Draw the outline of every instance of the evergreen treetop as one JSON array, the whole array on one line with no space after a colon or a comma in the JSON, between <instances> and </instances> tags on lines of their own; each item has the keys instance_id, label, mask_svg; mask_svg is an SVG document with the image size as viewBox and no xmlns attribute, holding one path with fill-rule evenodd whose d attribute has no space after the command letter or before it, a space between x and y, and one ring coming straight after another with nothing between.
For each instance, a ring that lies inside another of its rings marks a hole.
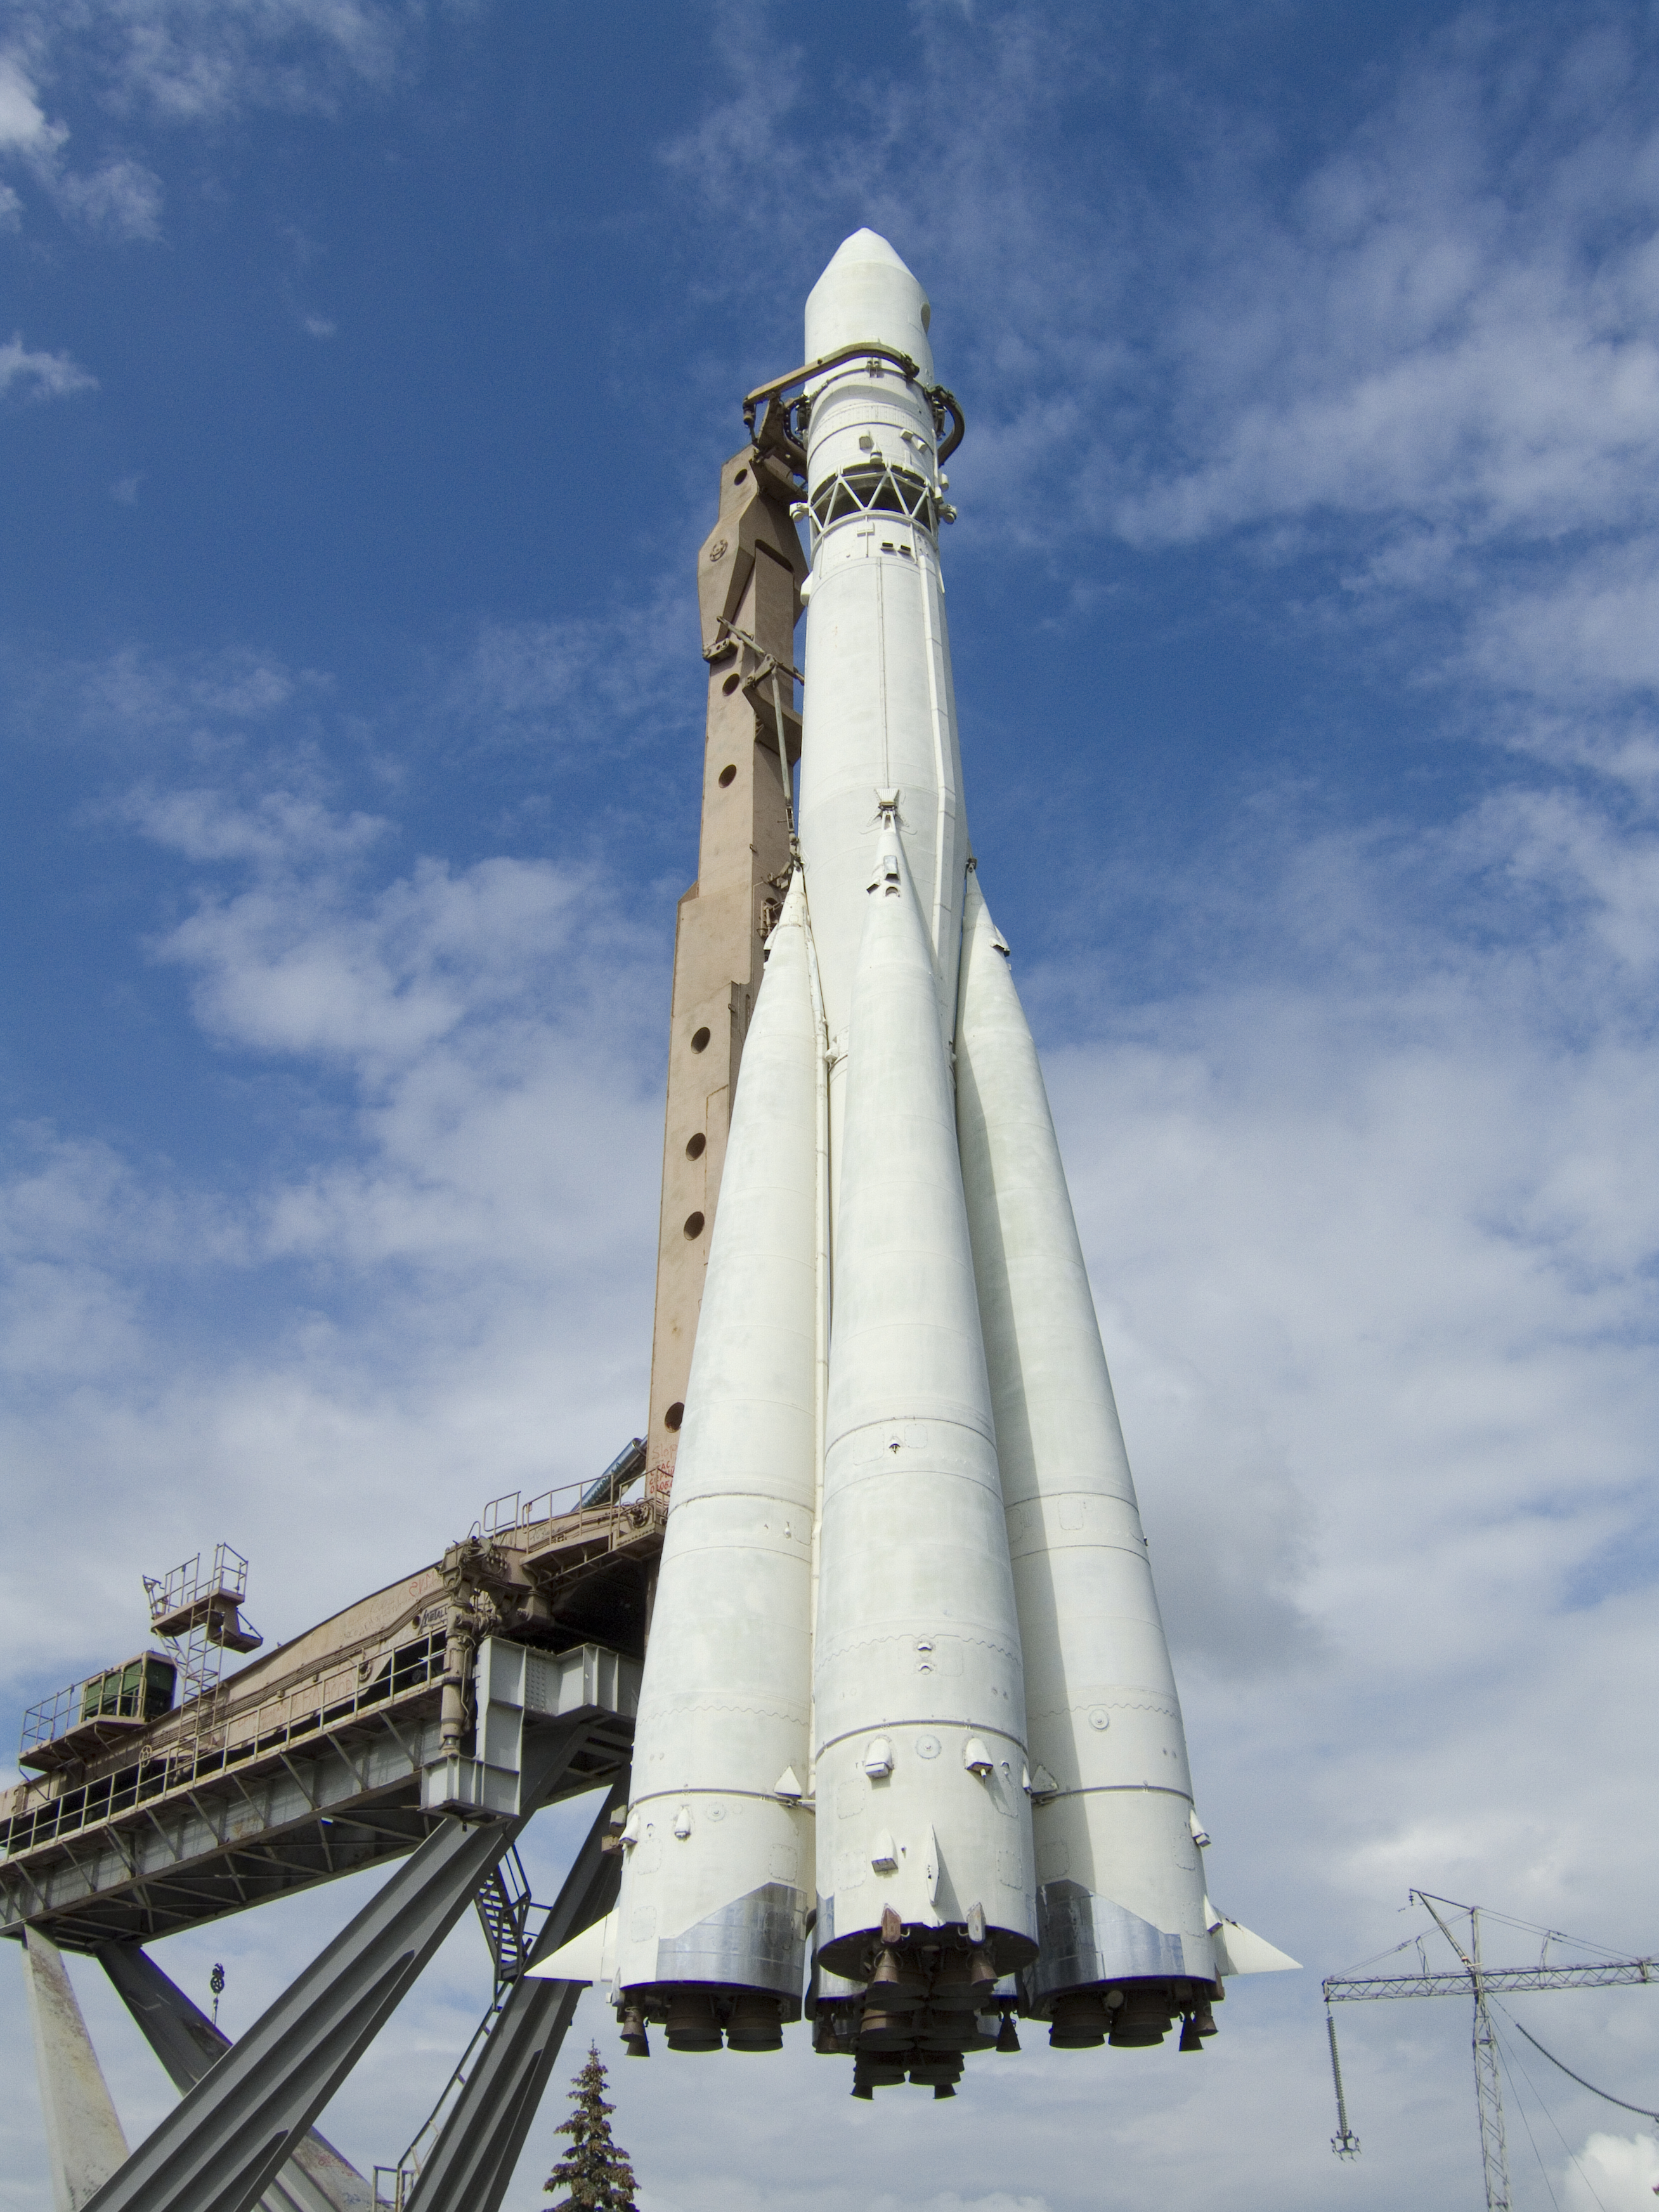
<instances>
[{"instance_id":1,"label":"evergreen treetop","mask_svg":"<svg viewBox=\"0 0 1659 2212\"><path fill-rule=\"evenodd\" d=\"M562 2155L544 2187L549 2194L565 2188L569 2192L551 2212L637 2212L633 2193L637 2185L627 2155L613 2141L608 2118L614 2108L603 2098L607 2072L600 2061L596 2045L591 2045L588 2060L580 2070L570 2094L574 2111L557 2131L572 2138L572 2148Z\"/></svg>"}]
</instances>

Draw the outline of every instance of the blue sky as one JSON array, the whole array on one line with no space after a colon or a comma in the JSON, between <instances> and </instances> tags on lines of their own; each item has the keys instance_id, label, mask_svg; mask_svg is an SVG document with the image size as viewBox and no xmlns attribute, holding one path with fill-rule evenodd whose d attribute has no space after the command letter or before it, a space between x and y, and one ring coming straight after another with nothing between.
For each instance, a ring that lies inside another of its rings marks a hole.
<instances>
[{"instance_id":1,"label":"blue sky","mask_svg":"<svg viewBox=\"0 0 1659 2212\"><path fill-rule=\"evenodd\" d=\"M870 222L929 288L939 368L967 410L945 551L969 810L984 884L1039 1030L1182 1682L1217 1902L1308 1962L1304 1976L1236 1987L1199 2081L1172 2055L984 2062L951 2111L852 2107L827 2063L668 2060L619 2076L620 2121L654 2212L786 2205L793 2212L1071 2212L1085 2205L1392 2209L1480 2199L1462 2008L1354 2008L1343 2026L1360 2162L1334 2162L1316 1977L1401 1939L1413 1883L1650 1951L1654 1659L1659 722L1659 17L1644 6L1140 5L379 5L379 0L11 0L0 9L0 686L6 805L1 1443L15 1528L1 1650L13 1710L140 1640L138 1578L224 1535L253 1557L253 1617L282 1635L436 1553L495 1494L595 1470L638 1425L645 1394L672 905L694 870L702 692L690 575L744 388L798 360L804 295L843 234ZM463 1930L326 2123L360 2165L396 2154L482 2003L482 1944ZM1659 2148L1562 2081L1514 2152L1517 2207L1650 2203ZM191 1987L223 1956L235 2027L356 1903L350 1886L165 1948ZM1659 2018L1640 1990L1516 2007L1581 2071L1640 2103L1659 2055ZM132 2129L170 2094L91 1978L81 1981ZM0 2207L46 2205L39 2122L27 2097L0 2116ZM551 2102L508 2203L527 2212L553 2150ZM8 2065L27 2065L20 1993L0 1980Z\"/></svg>"}]
</instances>

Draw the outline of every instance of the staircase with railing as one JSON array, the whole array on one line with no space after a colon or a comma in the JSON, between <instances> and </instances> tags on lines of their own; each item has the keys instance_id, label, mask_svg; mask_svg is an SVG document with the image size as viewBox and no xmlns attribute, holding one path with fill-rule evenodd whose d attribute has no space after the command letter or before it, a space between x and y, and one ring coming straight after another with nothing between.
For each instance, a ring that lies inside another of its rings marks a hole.
<instances>
[{"instance_id":1,"label":"staircase with railing","mask_svg":"<svg viewBox=\"0 0 1659 2212\"><path fill-rule=\"evenodd\" d=\"M404 2212L422 2171L514 1986L529 1962L549 1908L535 1903L518 1850L513 1847L505 1855L476 1893L475 1903L492 1960L494 1981L490 2001L432 2110L395 2165L374 2168L375 2212Z\"/></svg>"}]
</instances>

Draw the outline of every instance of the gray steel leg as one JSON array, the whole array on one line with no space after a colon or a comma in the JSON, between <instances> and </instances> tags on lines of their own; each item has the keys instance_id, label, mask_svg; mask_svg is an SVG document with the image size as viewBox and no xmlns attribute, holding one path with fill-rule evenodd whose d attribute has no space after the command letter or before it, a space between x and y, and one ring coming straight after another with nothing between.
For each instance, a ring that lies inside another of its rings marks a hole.
<instances>
[{"instance_id":1,"label":"gray steel leg","mask_svg":"<svg viewBox=\"0 0 1659 2212\"><path fill-rule=\"evenodd\" d=\"M532 1816L528 1813L470 1826L449 1818L397 1869L369 1904L182 2100L88 2202L88 2212L248 2212L280 2172L296 2138L305 2134L471 1900L475 1890ZM541 1802L589 1733L585 1721L526 1736L522 1802L532 1808Z\"/></svg>"},{"instance_id":2,"label":"gray steel leg","mask_svg":"<svg viewBox=\"0 0 1659 2212\"><path fill-rule=\"evenodd\" d=\"M40 1930L27 1930L23 1938L24 1967L42 2109L45 2119L56 2212L79 2212L127 2158L127 2145L58 1947Z\"/></svg>"},{"instance_id":3,"label":"gray steel leg","mask_svg":"<svg viewBox=\"0 0 1659 2212\"><path fill-rule=\"evenodd\" d=\"M520 1978L491 2031L409 2199L407 2212L497 2212L575 2009L582 1984ZM535 1947L531 1963L545 1957L611 1908L620 1883L620 1856L601 1850L612 1811L628 1800L625 1778L608 1796L568 1876Z\"/></svg>"},{"instance_id":4,"label":"gray steel leg","mask_svg":"<svg viewBox=\"0 0 1659 2212\"><path fill-rule=\"evenodd\" d=\"M137 1945L107 1945L97 1954L106 1973L178 2089L186 2094L231 2046L231 2041ZM374 2187L314 2129L294 2145L289 2161L259 2201L265 2212L372 2212Z\"/></svg>"}]
</instances>

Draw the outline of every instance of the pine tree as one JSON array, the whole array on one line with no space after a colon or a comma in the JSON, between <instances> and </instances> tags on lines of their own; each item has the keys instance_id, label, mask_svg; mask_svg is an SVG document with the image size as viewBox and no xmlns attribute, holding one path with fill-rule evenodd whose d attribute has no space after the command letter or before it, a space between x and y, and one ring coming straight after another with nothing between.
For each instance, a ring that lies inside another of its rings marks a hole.
<instances>
[{"instance_id":1,"label":"pine tree","mask_svg":"<svg viewBox=\"0 0 1659 2212\"><path fill-rule=\"evenodd\" d=\"M544 2187L549 2194L567 2187L570 2192L551 2212L637 2212L633 2193L637 2185L626 2154L613 2142L608 2118L614 2108L603 2099L606 2074L594 2045L570 2094L574 2111L557 2132L573 2137L572 2148L562 2157Z\"/></svg>"}]
</instances>

